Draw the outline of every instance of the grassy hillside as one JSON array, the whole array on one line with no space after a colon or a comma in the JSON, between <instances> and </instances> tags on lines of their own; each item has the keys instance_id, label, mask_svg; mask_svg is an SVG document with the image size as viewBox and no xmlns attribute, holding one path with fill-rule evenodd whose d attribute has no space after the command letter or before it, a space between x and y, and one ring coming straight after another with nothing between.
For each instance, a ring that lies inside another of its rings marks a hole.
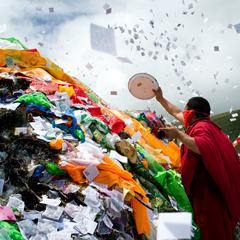
<instances>
[{"instance_id":1,"label":"grassy hillside","mask_svg":"<svg viewBox=\"0 0 240 240\"><path fill-rule=\"evenodd\" d=\"M212 119L214 122L218 124L227 135L229 135L232 140L233 140L240 134L240 110L236 110L238 111L234 111L234 113L238 113L239 115L236 119L237 119L236 121L232 122L231 123L230 118L232 118L231 114L229 112L216 115L213 116Z\"/></svg>"},{"instance_id":2,"label":"grassy hillside","mask_svg":"<svg viewBox=\"0 0 240 240\"><path fill-rule=\"evenodd\" d=\"M239 134L240 134L240 110L237 110L231 113L227 112L212 116L212 120L221 127L225 134L229 135L232 141L234 141ZM236 116L236 121L231 122L230 119L232 118L232 114L234 113L238 113L239 116L237 118ZM174 123L172 124L176 126L182 125L178 122ZM240 153L240 146L238 146L237 149L238 153Z\"/></svg>"},{"instance_id":3,"label":"grassy hillside","mask_svg":"<svg viewBox=\"0 0 240 240\"><path fill-rule=\"evenodd\" d=\"M226 134L229 135L232 141L236 139L236 138L240 133L240 110L236 110L230 114L229 112L216 115L212 117L212 120L219 125ZM234 113L238 113L239 116L236 118L237 120L233 122L230 121L230 118L232 118L232 114ZM237 149L240 154L240 147L239 145Z\"/></svg>"}]
</instances>

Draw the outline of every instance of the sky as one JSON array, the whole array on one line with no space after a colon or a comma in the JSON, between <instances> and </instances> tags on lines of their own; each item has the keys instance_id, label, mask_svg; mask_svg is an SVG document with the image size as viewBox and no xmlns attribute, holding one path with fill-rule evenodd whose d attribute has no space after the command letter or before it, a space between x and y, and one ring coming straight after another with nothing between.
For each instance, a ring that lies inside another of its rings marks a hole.
<instances>
[{"instance_id":1,"label":"sky","mask_svg":"<svg viewBox=\"0 0 240 240\"><path fill-rule=\"evenodd\" d=\"M86 84L102 98L113 107L124 110L144 110L149 108L165 114L162 108L154 99L145 101L134 98L128 91L128 81L131 76L140 72L146 72L152 74L157 80L163 91L165 97L180 107L183 108L189 98L200 95L208 99L212 107L213 114L229 111L233 111L240 108L239 92L240 88L240 69L238 65L240 61L240 35L233 26L240 23L240 0L234 0L134 0L112 0L106 1L94 0L9 0L0 2L0 37L16 37L30 48L37 48L43 55L48 57L60 66L68 73ZM111 95L111 91L117 91L117 95ZM121 61L122 57L128 61Z\"/></svg>"}]
</instances>

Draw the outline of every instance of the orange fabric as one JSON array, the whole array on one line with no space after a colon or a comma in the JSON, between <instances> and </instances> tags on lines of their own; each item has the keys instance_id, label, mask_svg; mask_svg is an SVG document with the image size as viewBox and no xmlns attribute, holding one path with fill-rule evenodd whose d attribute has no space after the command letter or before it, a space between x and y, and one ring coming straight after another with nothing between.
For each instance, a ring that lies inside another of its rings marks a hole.
<instances>
[{"instance_id":1,"label":"orange fabric","mask_svg":"<svg viewBox=\"0 0 240 240\"><path fill-rule=\"evenodd\" d=\"M132 174L122 169L111 160L107 155L103 157L104 162L98 165L97 167L99 171L99 175L93 180L99 183L108 185L110 187L117 186L123 189L128 189L131 195L133 196L137 193L137 195L143 202L148 203L149 201L143 188L132 178ZM144 234L149 237L150 233L150 225L147 212L147 208L132 197L131 202L133 209L134 217L138 234ZM82 184L86 182L86 180L83 175L82 171L87 167L85 166L76 165L68 163L62 167L62 168L68 172L68 173L75 182Z\"/></svg>"},{"instance_id":2,"label":"orange fabric","mask_svg":"<svg viewBox=\"0 0 240 240\"><path fill-rule=\"evenodd\" d=\"M64 141L63 139L58 139L54 140L51 140L49 144L51 149L56 150L61 150L62 149L62 145Z\"/></svg>"},{"instance_id":3,"label":"orange fabric","mask_svg":"<svg viewBox=\"0 0 240 240\"><path fill-rule=\"evenodd\" d=\"M83 173L82 172L86 167L87 166L76 165L69 163L68 163L63 166L61 166L62 169L67 171L70 177L77 183L81 185L82 184L87 182L87 181L84 177Z\"/></svg>"},{"instance_id":4,"label":"orange fabric","mask_svg":"<svg viewBox=\"0 0 240 240\"><path fill-rule=\"evenodd\" d=\"M144 205L134 198L132 198L131 203L133 210L133 215L136 222L137 220L136 225L137 231L139 234L147 232L149 232L149 234L144 234L148 236L150 235L150 226L145 224L149 224L149 222L146 222L146 219L148 219L148 214Z\"/></svg>"},{"instance_id":5,"label":"orange fabric","mask_svg":"<svg viewBox=\"0 0 240 240\"><path fill-rule=\"evenodd\" d=\"M180 150L178 146L173 142L171 142L167 145L165 145L162 141L158 139L153 135L151 133L149 129L144 127L141 123L136 120L136 119L132 118L126 114L119 111L113 110L109 110L111 111L120 118L123 119L131 119L132 123L134 123L130 126L125 126L127 127L123 130L131 136L133 136L138 130L141 134L141 136L138 142L139 144L145 148L145 150L152 154L159 163L165 163L167 162L163 155L162 154L169 157L171 161L171 165L175 168L180 168Z\"/></svg>"},{"instance_id":6,"label":"orange fabric","mask_svg":"<svg viewBox=\"0 0 240 240\"><path fill-rule=\"evenodd\" d=\"M148 162L145 158L142 163L143 163L144 167L147 169L149 166Z\"/></svg>"}]
</instances>

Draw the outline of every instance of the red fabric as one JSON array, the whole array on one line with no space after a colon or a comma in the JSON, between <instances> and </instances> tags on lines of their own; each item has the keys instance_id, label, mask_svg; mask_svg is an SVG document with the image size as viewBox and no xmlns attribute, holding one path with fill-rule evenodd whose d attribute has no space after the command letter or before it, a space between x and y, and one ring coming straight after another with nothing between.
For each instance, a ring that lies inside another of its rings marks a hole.
<instances>
[{"instance_id":1,"label":"red fabric","mask_svg":"<svg viewBox=\"0 0 240 240\"><path fill-rule=\"evenodd\" d=\"M240 145L240 137L239 137L236 139L238 145L239 143Z\"/></svg>"},{"instance_id":2,"label":"red fabric","mask_svg":"<svg viewBox=\"0 0 240 240\"><path fill-rule=\"evenodd\" d=\"M73 85L75 94L71 97L72 102L76 104L81 104L87 107L87 109L86 109L92 116L96 117L102 121L110 127L111 132L116 133L120 133L124 129L126 125L125 124L122 120L115 116L112 116L108 118L102 114L101 108L94 102L92 101L84 91L84 90L77 86L74 86ZM80 98L84 98L87 99L87 103L86 100Z\"/></svg>"},{"instance_id":3,"label":"red fabric","mask_svg":"<svg viewBox=\"0 0 240 240\"><path fill-rule=\"evenodd\" d=\"M111 132L119 134L117 133L119 133L124 130L124 129L126 126L125 122L117 117L116 116L112 116L109 122L109 124Z\"/></svg>"},{"instance_id":4,"label":"red fabric","mask_svg":"<svg viewBox=\"0 0 240 240\"><path fill-rule=\"evenodd\" d=\"M196 222L200 227L202 235L201 240L208 240L214 239L223 240L231 240L233 231L240 217L240 160L231 142L226 135L222 132L220 128L208 119L204 119L194 123L188 131L188 135L193 136L200 151L201 155L197 154L193 152L183 145L181 150L182 162L182 177L186 192L192 204L194 210Z\"/></svg>"},{"instance_id":5,"label":"red fabric","mask_svg":"<svg viewBox=\"0 0 240 240\"><path fill-rule=\"evenodd\" d=\"M31 52L38 52L38 50L36 49L26 49L22 51Z\"/></svg>"},{"instance_id":6,"label":"red fabric","mask_svg":"<svg viewBox=\"0 0 240 240\"><path fill-rule=\"evenodd\" d=\"M184 124L184 128L187 129L189 127L190 123L192 117L194 112L196 111L193 110L184 110L183 113Z\"/></svg>"},{"instance_id":7,"label":"red fabric","mask_svg":"<svg viewBox=\"0 0 240 240\"><path fill-rule=\"evenodd\" d=\"M75 94L71 97L72 102L76 104L81 104L85 106L87 106L87 111L91 113L92 116L98 117L102 115L101 110L101 108L95 103L90 99L84 91L84 90L77 86L73 86ZM82 100L81 97L87 99L88 104L87 105L86 101Z\"/></svg>"}]
</instances>

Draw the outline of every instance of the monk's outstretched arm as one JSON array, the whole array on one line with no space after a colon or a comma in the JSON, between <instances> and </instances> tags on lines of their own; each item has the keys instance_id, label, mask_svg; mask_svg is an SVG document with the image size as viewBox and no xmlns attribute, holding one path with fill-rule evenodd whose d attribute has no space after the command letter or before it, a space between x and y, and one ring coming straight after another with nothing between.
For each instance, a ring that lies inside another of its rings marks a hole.
<instances>
[{"instance_id":1,"label":"monk's outstretched arm","mask_svg":"<svg viewBox=\"0 0 240 240\"><path fill-rule=\"evenodd\" d=\"M178 130L177 138L184 144L192 151L198 154L200 154L200 151L195 141L194 137L190 137L190 136L183 132Z\"/></svg>"},{"instance_id":2,"label":"monk's outstretched arm","mask_svg":"<svg viewBox=\"0 0 240 240\"><path fill-rule=\"evenodd\" d=\"M174 117L182 123L183 123L183 115L182 110L172 103L165 98L163 96L162 90L159 86L158 90L153 90L154 94L155 92L156 99L168 113Z\"/></svg>"},{"instance_id":3,"label":"monk's outstretched arm","mask_svg":"<svg viewBox=\"0 0 240 240\"><path fill-rule=\"evenodd\" d=\"M177 127L167 127L163 128L159 128L165 132L165 137L169 139L171 142L173 139L177 139L179 140L184 144L192 151L198 154L200 154L200 151L196 143L195 138L190 136L176 128Z\"/></svg>"}]
</instances>

